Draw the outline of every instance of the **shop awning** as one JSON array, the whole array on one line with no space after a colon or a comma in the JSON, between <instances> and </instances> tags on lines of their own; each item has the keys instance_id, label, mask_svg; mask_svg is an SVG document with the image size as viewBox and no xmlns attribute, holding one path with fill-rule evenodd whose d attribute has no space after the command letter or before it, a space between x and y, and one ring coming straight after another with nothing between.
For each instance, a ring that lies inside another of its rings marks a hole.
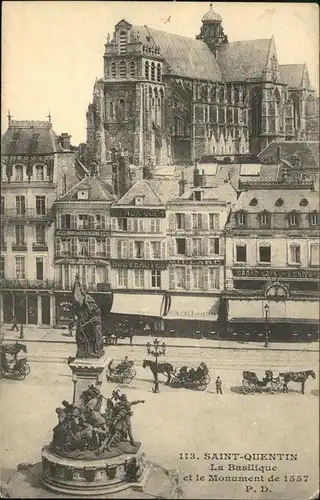
<instances>
[{"instance_id":1,"label":"shop awning","mask_svg":"<svg viewBox=\"0 0 320 500\"><path fill-rule=\"evenodd\" d=\"M268 322L272 323L279 322L301 322L312 323L319 322L319 306L317 302L293 301L278 302L258 300L228 300L228 320L234 322L265 322L265 311L264 306L268 303L269 307L268 318Z\"/></svg>"},{"instance_id":2,"label":"shop awning","mask_svg":"<svg viewBox=\"0 0 320 500\"><path fill-rule=\"evenodd\" d=\"M171 319L207 321L216 321L218 316L218 310L220 299L216 297L205 297L171 296L171 305L166 318Z\"/></svg>"},{"instance_id":3,"label":"shop awning","mask_svg":"<svg viewBox=\"0 0 320 500\"><path fill-rule=\"evenodd\" d=\"M164 311L164 295L146 294L128 294L114 293L113 298L113 302L111 310L111 313L147 316L156 316L154 317L162 316Z\"/></svg>"}]
</instances>

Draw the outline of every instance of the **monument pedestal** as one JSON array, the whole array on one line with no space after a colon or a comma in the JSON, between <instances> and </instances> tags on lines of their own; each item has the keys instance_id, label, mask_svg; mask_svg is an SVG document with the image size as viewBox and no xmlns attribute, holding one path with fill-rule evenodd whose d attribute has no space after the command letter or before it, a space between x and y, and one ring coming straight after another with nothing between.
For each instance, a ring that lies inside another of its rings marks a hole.
<instances>
[{"instance_id":1,"label":"monument pedestal","mask_svg":"<svg viewBox=\"0 0 320 500\"><path fill-rule=\"evenodd\" d=\"M74 384L73 399L73 404L79 405L80 401L79 397L83 391L87 390L90 385L101 384L105 378L105 372L107 364L107 355L103 354L100 358L75 358L73 361L69 363L69 366L72 371L72 379Z\"/></svg>"}]
</instances>

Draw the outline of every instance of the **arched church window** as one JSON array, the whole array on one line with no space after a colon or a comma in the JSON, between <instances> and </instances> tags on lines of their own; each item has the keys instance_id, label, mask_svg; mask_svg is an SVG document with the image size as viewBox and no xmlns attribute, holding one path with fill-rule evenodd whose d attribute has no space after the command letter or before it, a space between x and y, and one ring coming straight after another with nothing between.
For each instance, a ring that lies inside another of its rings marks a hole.
<instances>
[{"instance_id":1,"label":"arched church window","mask_svg":"<svg viewBox=\"0 0 320 500\"><path fill-rule=\"evenodd\" d=\"M161 66L159 62L157 65L157 81L160 82L161 82Z\"/></svg>"},{"instance_id":2,"label":"arched church window","mask_svg":"<svg viewBox=\"0 0 320 500\"><path fill-rule=\"evenodd\" d=\"M252 136L256 136L260 135L261 131L261 109L262 97L262 93L260 88L256 88L252 90L251 95L251 118Z\"/></svg>"},{"instance_id":3,"label":"arched church window","mask_svg":"<svg viewBox=\"0 0 320 500\"><path fill-rule=\"evenodd\" d=\"M156 87L154 90L154 94L155 98L158 98L158 91Z\"/></svg>"},{"instance_id":4,"label":"arched church window","mask_svg":"<svg viewBox=\"0 0 320 500\"><path fill-rule=\"evenodd\" d=\"M151 64L151 80L154 81L155 81L155 64L153 61Z\"/></svg>"},{"instance_id":5,"label":"arched church window","mask_svg":"<svg viewBox=\"0 0 320 500\"><path fill-rule=\"evenodd\" d=\"M121 31L120 33L119 42L120 50L120 54L125 54L127 51L127 32L125 31Z\"/></svg>"},{"instance_id":6,"label":"arched church window","mask_svg":"<svg viewBox=\"0 0 320 500\"><path fill-rule=\"evenodd\" d=\"M125 118L125 101L122 99L120 99L119 102L119 120L124 120Z\"/></svg>"},{"instance_id":7,"label":"arched church window","mask_svg":"<svg viewBox=\"0 0 320 500\"><path fill-rule=\"evenodd\" d=\"M113 62L111 64L111 76L112 78L116 78L116 64L117 63Z\"/></svg>"},{"instance_id":8,"label":"arched church window","mask_svg":"<svg viewBox=\"0 0 320 500\"><path fill-rule=\"evenodd\" d=\"M145 63L145 78L148 79L149 79L149 63L147 60Z\"/></svg>"},{"instance_id":9,"label":"arched church window","mask_svg":"<svg viewBox=\"0 0 320 500\"><path fill-rule=\"evenodd\" d=\"M126 78L127 74L127 66L125 61L120 61L119 66L119 72L120 78Z\"/></svg>"},{"instance_id":10,"label":"arched church window","mask_svg":"<svg viewBox=\"0 0 320 500\"><path fill-rule=\"evenodd\" d=\"M135 76L135 63L133 60L130 64L130 75L133 79Z\"/></svg>"}]
</instances>

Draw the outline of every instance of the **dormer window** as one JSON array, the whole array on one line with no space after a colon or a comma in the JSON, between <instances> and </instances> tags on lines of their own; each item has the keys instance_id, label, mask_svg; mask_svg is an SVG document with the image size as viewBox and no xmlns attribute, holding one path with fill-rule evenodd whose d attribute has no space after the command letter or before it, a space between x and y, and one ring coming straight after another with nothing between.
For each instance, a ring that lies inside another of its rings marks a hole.
<instances>
[{"instance_id":1,"label":"dormer window","mask_svg":"<svg viewBox=\"0 0 320 500\"><path fill-rule=\"evenodd\" d=\"M16 165L15 168L15 181L20 182L24 181L23 180L23 165Z\"/></svg>"},{"instance_id":2,"label":"dormer window","mask_svg":"<svg viewBox=\"0 0 320 500\"><path fill-rule=\"evenodd\" d=\"M80 200L87 200L88 198L88 190L86 189L82 189L84 190L79 190L77 193L77 199Z\"/></svg>"},{"instance_id":3,"label":"dormer window","mask_svg":"<svg viewBox=\"0 0 320 500\"><path fill-rule=\"evenodd\" d=\"M134 200L135 205L138 206L142 206L144 203L144 196L136 196Z\"/></svg>"},{"instance_id":4,"label":"dormer window","mask_svg":"<svg viewBox=\"0 0 320 500\"><path fill-rule=\"evenodd\" d=\"M196 190L195 192L194 190L193 196L193 200L196 201L202 201L203 199L203 191Z\"/></svg>"},{"instance_id":5,"label":"dormer window","mask_svg":"<svg viewBox=\"0 0 320 500\"><path fill-rule=\"evenodd\" d=\"M270 227L271 219L271 215L269 212L265 211L264 211L259 214L260 224L261 227Z\"/></svg>"},{"instance_id":6,"label":"dormer window","mask_svg":"<svg viewBox=\"0 0 320 500\"><path fill-rule=\"evenodd\" d=\"M319 226L319 213L315 211L314 211L309 214L310 225L312 227Z\"/></svg>"},{"instance_id":7,"label":"dormer window","mask_svg":"<svg viewBox=\"0 0 320 500\"><path fill-rule=\"evenodd\" d=\"M43 181L44 179L44 166L42 165L36 165L35 168L35 175L36 181Z\"/></svg>"},{"instance_id":8,"label":"dormer window","mask_svg":"<svg viewBox=\"0 0 320 500\"><path fill-rule=\"evenodd\" d=\"M252 199L249 204L251 206L257 206L258 202L259 201L255 198L252 198Z\"/></svg>"},{"instance_id":9,"label":"dormer window","mask_svg":"<svg viewBox=\"0 0 320 500\"><path fill-rule=\"evenodd\" d=\"M127 51L127 32L125 31L121 31L120 33L119 42L120 50L120 54L125 54Z\"/></svg>"},{"instance_id":10,"label":"dormer window","mask_svg":"<svg viewBox=\"0 0 320 500\"><path fill-rule=\"evenodd\" d=\"M281 207L283 205L284 201L282 198L278 198L276 201L275 205L279 207Z\"/></svg>"},{"instance_id":11,"label":"dormer window","mask_svg":"<svg viewBox=\"0 0 320 500\"><path fill-rule=\"evenodd\" d=\"M236 213L236 224L239 226L246 226L247 224L247 216L246 212L242 211L240 211Z\"/></svg>"},{"instance_id":12,"label":"dormer window","mask_svg":"<svg viewBox=\"0 0 320 500\"><path fill-rule=\"evenodd\" d=\"M300 203L300 206L307 206L309 202L308 201L306 198L304 198L300 201L299 205Z\"/></svg>"},{"instance_id":13,"label":"dormer window","mask_svg":"<svg viewBox=\"0 0 320 500\"><path fill-rule=\"evenodd\" d=\"M299 214L296 212L294 211L288 214L288 219L289 227L293 228L298 227L299 223Z\"/></svg>"}]
</instances>

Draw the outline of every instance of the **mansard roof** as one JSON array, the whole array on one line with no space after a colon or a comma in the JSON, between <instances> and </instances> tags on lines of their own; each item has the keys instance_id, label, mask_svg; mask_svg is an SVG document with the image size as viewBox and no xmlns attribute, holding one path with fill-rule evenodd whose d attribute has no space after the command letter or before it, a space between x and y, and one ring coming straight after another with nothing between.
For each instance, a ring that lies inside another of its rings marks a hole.
<instances>
[{"instance_id":1,"label":"mansard roof","mask_svg":"<svg viewBox=\"0 0 320 500\"><path fill-rule=\"evenodd\" d=\"M140 41L145 44L149 44L153 42L154 45L160 47L160 51L165 60L166 64L165 72L177 76L203 80L222 81L222 76L217 62L213 54L207 44L203 41L153 29L147 26L135 26L133 29L135 33L139 32Z\"/></svg>"},{"instance_id":2,"label":"mansard roof","mask_svg":"<svg viewBox=\"0 0 320 500\"><path fill-rule=\"evenodd\" d=\"M279 65L281 80L285 83L290 87L295 88L301 88L303 85L304 76L306 69L306 64L288 64L286 65Z\"/></svg>"},{"instance_id":3,"label":"mansard roof","mask_svg":"<svg viewBox=\"0 0 320 500\"><path fill-rule=\"evenodd\" d=\"M302 169L315 169L319 168L319 141L273 141L264 149L259 153L259 157L262 162L269 163L279 163L278 156L278 148L281 147L281 159L289 162L292 167Z\"/></svg>"},{"instance_id":4,"label":"mansard roof","mask_svg":"<svg viewBox=\"0 0 320 500\"><path fill-rule=\"evenodd\" d=\"M233 42L224 44L220 46L217 56L219 66L223 77L225 81L239 82L254 78L261 78L262 72L267 65L269 53L273 41L271 37L270 39L259 39Z\"/></svg>"},{"instance_id":5,"label":"mansard roof","mask_svg":"<svg viewBox=\"0 0 320 500\"><path fill-rule=\"evenodd\" d=\"M63 151L59 143L58 137L52 129L50 122L42 121L32 121L22 120L24 121L11 120L8 128L2 137L1 142L1 155L35 155L50 154Z\"/></svg>"},{"instance_id":6,"label":"mansard roof","mask_svg":"<svg viewBox=\"0 0 320 500\"><path fill-rule=\"evenodd\" d=\"M111 185L103 181L97 177L85 177L68 191L66 194L61 197L58 201L74 201L89 202L93 201L112 202L116 200L113 189ZM78 191L82 191L83 190L88 190L88 198L84 199L78 200L77 195Z\"/></svg>"},{"instance_id":7,"label":"mansard roof","mask_svg":"<svg viewBox=\"0 0 320 500\"><path fill-rule=\"evenodd\" d=\"M147 180L142 180L135 183L129 190L116 204L119 205L126 205L130 206L134 205L134 198L144 196L144 206L162 206L166 204L169 198L178 192L178 185L177 181L173 181L153 179L149 179Z\"/></svg>"},{"instance_id":8,"label":"mansard roof","mask_svg":"<svg viewBox=\"0 0 320 500\"><path fill-rule=\"evenodd\" d=\"M241 193L237 202L234 208L234 211L239 211L243 210L249 213L258 213L264 211L282 213L289 213L293 211L304 213L309 213L319 210L318 196L318 192L305 189L290 189L288 186L288 189L250 189ZM254 198L258 201L253 207L250 203ZM301 201L306 199L308 203L306 205ZM283 203L281 204L277 203L280 198Z\"/></svg>"}]
</instances>

